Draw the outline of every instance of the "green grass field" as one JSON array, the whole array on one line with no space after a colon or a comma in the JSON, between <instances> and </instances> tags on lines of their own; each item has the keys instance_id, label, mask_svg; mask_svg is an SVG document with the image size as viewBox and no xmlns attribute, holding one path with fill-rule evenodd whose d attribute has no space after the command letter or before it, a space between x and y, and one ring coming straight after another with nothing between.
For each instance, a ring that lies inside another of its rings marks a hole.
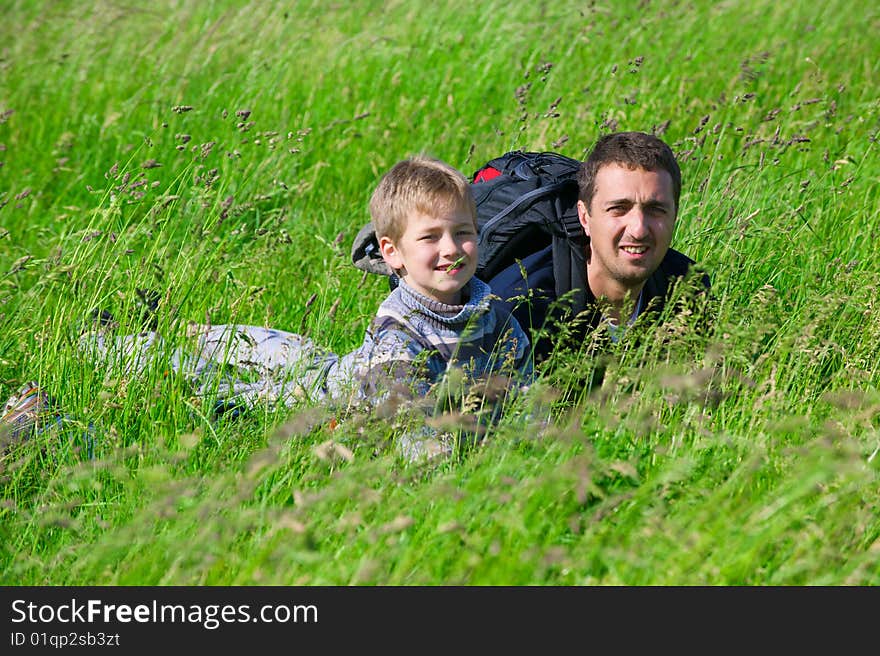
<instances>
[{"instance_id":1,"label":"green grass field","mask_svg":"<svg viewBox=\"0 0 880 656\"><path fill-rule=\"evenodd\" d=\"M872 246L880 240L880 44L880 10L870 3L750 0L738 2L287 2L61 2L10 0L0 27L0 398L38 379L67 416L64 431L49 431L0 455L0 582L9 585L489 584L604 585L874 585L880 583L880 274ZM601 389L586 388L596 362L575 352L551 361L532 390L477 447L435 465L407 465L393 448L399 425L375 416L353 416L331 431L330 415L319 406L259 413L217 424L184 383L157 366L133 377L95 367L77 348L77 339L94 307L112 311L122 332L137 332L137 288L159 292L159 329L173 342L184 338L187 321L267 325L309 335L339 353L356 347L388 284L353 268L348 253L378 178L399 159L419 151L440 157L469 175L483 162L510 149L553 150L580 159L599 135L614 130L654 131L674 147L685 181L673 246L697 260L712 276L717 316L711 335L697 337L684 318L671 318L638 343L627 338L609 357ZM85 457L85 435L95 439L95 458ZM552 421L538 423L536 408L550 409Z\"/></svg>"}]
</instances>

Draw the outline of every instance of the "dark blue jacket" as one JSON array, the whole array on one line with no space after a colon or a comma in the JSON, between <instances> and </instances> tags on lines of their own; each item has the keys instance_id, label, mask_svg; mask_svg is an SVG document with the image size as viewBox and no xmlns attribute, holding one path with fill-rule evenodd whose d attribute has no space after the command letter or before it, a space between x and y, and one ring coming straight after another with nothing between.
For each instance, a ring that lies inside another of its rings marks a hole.
<instances>
[{"instance_id":1,"label":"dark blue jacket","mask_svg":"<svg viewBox=\"0 0 880 656\"><path fill-rule=\"evenodd\" d=\"M581 342L589 332L596 328L602 316L596 305L596 299L586 281L586 269L583 244L566 245L563 240L556 240L556 258L552 244L506 268L488 281L492 291L506 303L508 309L529 335L534 347L536 362L546 358L551 349L553 340L546 334L536 334L546 325L553 334L552 322L569 321L578 316L578 322L571 322L573 343ZM646 282L643 290L645 307L658 314L665 305L675 281L685 276L696 262L676 250L670 248L657 270ZM710 287L710 278L704 274L700 279L706 290Z\"/></svg>"}]
</instances>

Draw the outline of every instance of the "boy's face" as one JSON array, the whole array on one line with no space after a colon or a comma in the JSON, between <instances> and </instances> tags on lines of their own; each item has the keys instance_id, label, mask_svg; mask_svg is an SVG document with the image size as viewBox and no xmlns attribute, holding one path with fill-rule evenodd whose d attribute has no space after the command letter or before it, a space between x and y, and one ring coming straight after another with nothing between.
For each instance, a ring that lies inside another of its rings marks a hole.
<instances>
[{"instance_id":1,"label":"boy's face","mask_svg":"<svg viewBox=\"0 0 880 656\"><path fill-rule=\"evenodd\" d=\"M395 244L388 236L379 239L380 249L385 262L400 275L407 284L420 293L432 299L446 304L457 305L461 303L461 289L475 273L477 265L477 236L473 217L467 207L455 207L430 215L415 211L407 218L406 227L400 239Z\"/></svg>"}]
</instances>

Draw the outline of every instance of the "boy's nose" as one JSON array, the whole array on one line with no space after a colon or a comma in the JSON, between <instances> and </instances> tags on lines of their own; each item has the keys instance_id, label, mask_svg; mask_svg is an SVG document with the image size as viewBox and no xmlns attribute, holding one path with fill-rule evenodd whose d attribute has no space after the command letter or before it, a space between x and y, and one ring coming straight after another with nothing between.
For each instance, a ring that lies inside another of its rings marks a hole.
<instances>
[{"instance_id":1,"label":"boy's nose","mask_svg":"<svg viewBox=\"0 0 880 656\"><path fill-rule=\"evenodd\" d=\"M457 242L451 235L447 235L442 238L440 243L441 253L445 255L453 255L458 253L458 246Z\"/></svg>"}]
</instances>

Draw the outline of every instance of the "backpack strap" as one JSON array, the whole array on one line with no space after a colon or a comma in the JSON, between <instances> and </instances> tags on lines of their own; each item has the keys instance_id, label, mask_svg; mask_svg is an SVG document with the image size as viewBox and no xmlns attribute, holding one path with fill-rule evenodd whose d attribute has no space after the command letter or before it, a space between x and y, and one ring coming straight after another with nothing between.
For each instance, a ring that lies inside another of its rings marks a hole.
<instances>
[{"instance_id":1,"label":"backpack strap","mask_svg":"<svg viewBox=\"0 0 880 656\"><path fill-rule=\"evenodd\" d=\"M569 294L571 307L577 312L583 310L589 301L588 287L586 279L585 247L584 240L567 237L554 236L552 241L553 259L553 272L556 298L560 298Z\"/></svg>"}]
</instances>

